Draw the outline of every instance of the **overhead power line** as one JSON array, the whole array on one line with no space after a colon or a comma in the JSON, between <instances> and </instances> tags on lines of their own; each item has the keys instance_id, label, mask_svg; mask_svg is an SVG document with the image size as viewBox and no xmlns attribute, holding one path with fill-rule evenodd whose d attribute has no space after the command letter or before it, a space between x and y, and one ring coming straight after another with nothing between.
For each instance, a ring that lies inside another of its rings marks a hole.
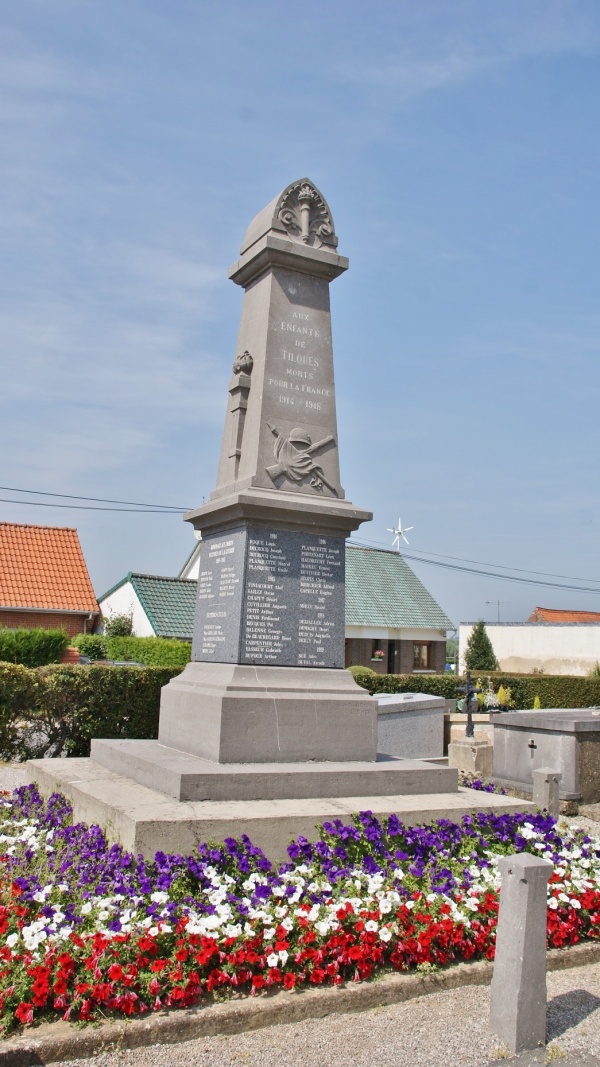
<instances>
[{"instance_id":1,"label":"overhead power line","mask_svg":"<svg viewBox=\"0 0 600 1067\"><path fill-rule=\"evenodd\" d=\"M97 498L88 496L41 491L30 490L22 488L6 487L0 486L0 491L20 492L24 492L29 495L46 496L55 497L64 499L83 500L101 503L128 505L132 505L136 507L145 507L154 509L180 512L192 510L188 508L166 505L154 504L109 499L105 498ZM37 503L32 501L14 501L20 503Z\"/></svg>"},{"instance_id":2,"label":"overhead power line","mask_svg":"<svg viewBox=\"0 0 600 1067\"><path fill-rule=\"evenodd\" d=\"M62 508L82 510L93 510L107 512L147 514L150 513L166 515L171 515L182 514L183 510L171 510L151 508L133 507L97 507L92 505L63 504L52 502L17 500L10 498L0 498L0 502L12 503L23 505L29 505L37 507Z\"/></svg>"},{"instance_id":3,"label":"overhead power line","mask_svg":"<svg viewBox=\"0 0 600 1067\"><path fill-rule=\"evenodd\" d=\"M459 572L504 581L509 581L533 586L599 594L600 588L593 588L584 586L542 581L508 574L500 574L490 571L471 568L429 559L402 551L402 557L409 560ZM356 540L349 543L359 545Z\"/></svg>"}]
</instances>

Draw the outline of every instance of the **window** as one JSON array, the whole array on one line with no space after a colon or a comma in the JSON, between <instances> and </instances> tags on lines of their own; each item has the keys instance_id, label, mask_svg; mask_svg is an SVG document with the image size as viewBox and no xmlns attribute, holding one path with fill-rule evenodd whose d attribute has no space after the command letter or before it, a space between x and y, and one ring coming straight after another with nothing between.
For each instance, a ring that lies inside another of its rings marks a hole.
<instances>
[{"instance_id":1,"label":"window","mask_svg":"<svg viewBox=\"0 0 600 1067\"><path fill-rule=\"evenodd\" d=\"M431 642L414 642L413 647L413 670L427 670L431 669L432 661L432 651Z\"/></svg>"}]
</instances>

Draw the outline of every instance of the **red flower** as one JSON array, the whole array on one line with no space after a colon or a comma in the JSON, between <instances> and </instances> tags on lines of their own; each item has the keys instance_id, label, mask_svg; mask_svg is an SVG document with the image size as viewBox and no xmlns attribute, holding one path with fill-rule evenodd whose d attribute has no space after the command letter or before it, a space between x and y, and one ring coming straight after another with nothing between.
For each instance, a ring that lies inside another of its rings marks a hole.
<instances>
[{"instance_id":1,"label":"red flower","mask_svg":"<svg viewBox=\"0 0 600 1067\"><path fill-rule=\"evenodd\" d=\"M294 988L296 984L297 980L296 975L290 972L289 972L284 975L283 983L285 990L290 990Z\"/></svg>"},{"instance_id":2,"label":"red flower","mask_svg":"<svg viewBox=\"0 0 600 1067\"><path fill-rule=\"evenodd\" d=\"M15 1010L15 1016L18 1020L20 1022L25 1025L29 1024L33 1022L33 1004L28 1002L21 1002Z\"/></svg>"}]
</instances>

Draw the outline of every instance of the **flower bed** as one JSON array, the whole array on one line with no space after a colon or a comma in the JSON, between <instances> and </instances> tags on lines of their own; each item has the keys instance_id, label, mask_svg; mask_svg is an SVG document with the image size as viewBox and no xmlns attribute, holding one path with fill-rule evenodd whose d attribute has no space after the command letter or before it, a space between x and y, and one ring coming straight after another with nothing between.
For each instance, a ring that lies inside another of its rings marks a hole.
<instances>
[{"instance_id":1,"label":"flower bed","mask_svg":"<svg viewBox=\"0 0 600 1067\"><path fill-rule=\"evenodd\" d=\"M404 827L394 815L381 825L368 811L356 816L353 824L325 823L320 840L312 845L301 837L289 847L290 862L276 869L246 837L217 846L202 845L192 857L158 854L151 863L108 844L99 828L73 824L68 803L58 794L44 803L33 785L0 797L0 850L4 853L0 901L0 1002L3 1030L53 1016L85 1021L114 1013L133 1014L194 1004L202 999L365 979L383 970L429 969L472 958L493 958L498 904L497 856L523 850L552 859L556 868L549 887L548 938L552 947L600 936L600 844L580 831L557 831L554 818L544 815L466 815L460 826L444 819L426 827Z\"/></svg>"}]
</instances>

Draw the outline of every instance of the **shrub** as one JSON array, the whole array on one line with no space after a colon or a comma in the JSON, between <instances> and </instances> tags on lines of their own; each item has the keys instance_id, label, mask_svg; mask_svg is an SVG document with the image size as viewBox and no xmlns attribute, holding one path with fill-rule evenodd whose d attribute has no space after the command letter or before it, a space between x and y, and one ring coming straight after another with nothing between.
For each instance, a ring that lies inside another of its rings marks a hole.
<instances>
[{"instance_id":1,"label":"shrub","mask_svg":"<svg viewBox=\"0 0 600 1067\"><path fill-rule=\"evenodd\" d=\"M191 656L191 643L183 641L154 637L112 637L107 640L108 658L112 660L126 660L140 662L148 666L169 667L183 669L190 660Z\"/></svg>"},{"instance_id":2,"label":"shrub","mask_svg":"<svg viewBox=\"0 0 600 1067\"><path fill-rule=\"evenodd\" d=\"M498 663L494 653L493 647L486 630L484 622L481 620L476 623L468 640L465 655L465 666L471 670L498 670Z\"/></svg>"},{"instance_id":3,"label":"shrub","mask_svg":"<svg viewBox=\"0 0 600 1067\"><path fill-rule=\"evenodd\" d=\"M0 663L0 759L23 759L56 756L89 756L91 737L150 739L157 737L161 688L179 673L179 669L146 667L113 667L108 665L92 664L88 666L55 665L34 669Z\"/></svg>"},{"instance_id":4,"label":"shrub","mask_svg":"<svg viewBox=\"0 0 600 1067\"><path fill-rule=\"evenodd\" d=\"M369 679L377 676L376 672L366 666L362 666L350 666L348 669L353 676L358 685L362 686L364 688L368 688Z\"/></svg>"},{"instance_id":5,"label":"shrub","mask_svg":"<svg viewBox=\"0 0 600 1067\"><path fill-rule=\"evenodd\" d=\"M496 684L511 692L511 706L518 710L533 709L535 696L539 695L543 708L581 708L600 706L600 678L560 675L511 675L495 672L491 676ZM449 700L458 696L457 687L465 682L463 677L452 675L373 675L356 680L371 693L418 692L442 696Z\"/></svg>"},{"instance_id":6,"label":"shrub","mask_svg":"<svg viewBox=\"0 0 600 1067\"><path fill-rule=\"evenodd\" d=\"M121 637L126 637L131 635L133 630L133 623L132 616L125 614L118 614L109 617L104 620L104 634L106 638Z\"/></svg>"},{"instance_id":7,"label":"shrub","mask_svg":"<svg viewBox=\"0 0 600 1067\"><path fill-rule=\"evenodd\" d=\"M9 761L19 757L19 724L30 719L34 714L38 697L37 680L39 671L16 664L0 662L0 759Z\"/></svg>"},{"instance_id":8,"label":"shrub","mask_svg":"<svg viewBox=\"0 0 600 1067\"><path fill-rule=\"evenodd\" d=\"M41 666L59 662L68 644L68 639L64 630L56 629L28 629L24 628L14 629L8 629L0 628L0 661L14 663L30 667Z\"/></svg>"},{"instance_id":9,"label":"shrub","mask_svg":"<svg viewBox=\"0 0 600 1067\"><path fill-rule=\"evenodd\" d=\"M86 634L82 633L75 636L72 640L72 645L78 649L81 654L87 656L92 660L107 659L107 644L106 640L102 635L96 634Z\"/></svg>"}]
</instances>

